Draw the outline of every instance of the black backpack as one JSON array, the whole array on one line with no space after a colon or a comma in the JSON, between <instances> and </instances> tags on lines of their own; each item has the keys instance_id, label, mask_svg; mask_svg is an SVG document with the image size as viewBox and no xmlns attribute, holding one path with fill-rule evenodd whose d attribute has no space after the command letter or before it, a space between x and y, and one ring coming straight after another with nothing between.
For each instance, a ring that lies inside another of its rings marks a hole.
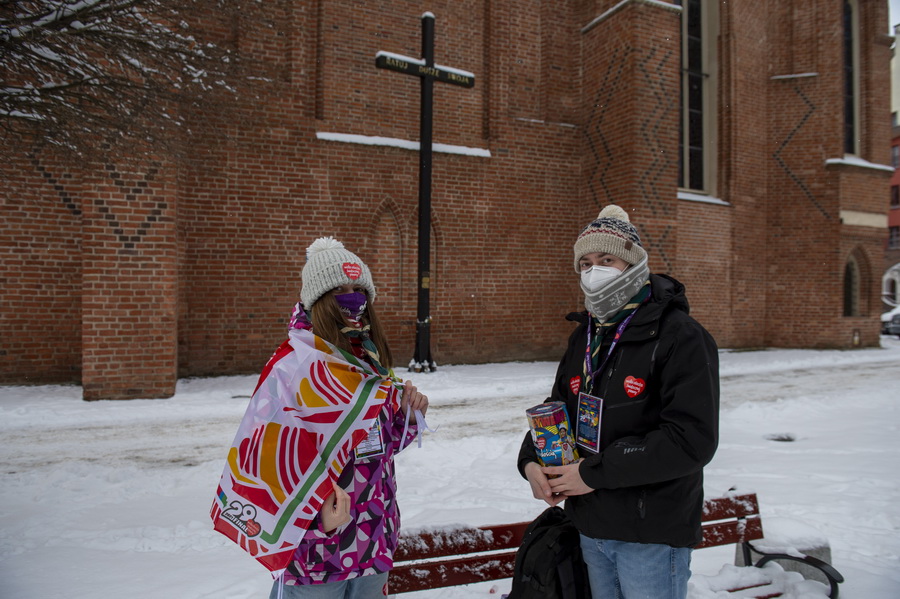
<instances>
[{"instance_id":1,"label":"black backpack","mask_svg":"<svg viewBox=\"0 0 900 599\"><path fill-rule=\"evenodd\" d=\"M554 506L547 509L526 528L522 543L517 551L512 586L508 599L591 599L587 568L583 562L578 531L562 509Z\"/></svg>"}]
</instances>

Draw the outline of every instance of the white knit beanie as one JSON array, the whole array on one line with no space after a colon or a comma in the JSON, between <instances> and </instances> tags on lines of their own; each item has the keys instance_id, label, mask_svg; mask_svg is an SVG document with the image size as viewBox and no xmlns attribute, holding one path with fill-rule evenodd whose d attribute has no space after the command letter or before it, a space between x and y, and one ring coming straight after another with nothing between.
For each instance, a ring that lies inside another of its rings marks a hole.
<instances>
[{"instance_id":1,"label":"white knit beanie","mask_svg":"<svg viewBox=\"0 0 900 599\"><path fill-rule=\"evenodd\" d=\"M346 284L359 285L365 288L370 302L374 301L376 293L369 268L353 253L346 249L343 244L332 237L323 237L314 241L307 249L307 261L302 270L301 303L307 311L320 297L335 288Z\"/></svg>"},{"instance_id":2,"label":"white knit beanie","mask_svg":"<svg viewBox=\"0 0 900 599\"><path fill-rule=\"evenodd\" d=\"M580 272L579 260L587 254L596 252L608 254L618 257L632 265L637 264L648 256L642 245L637 230L630 222L627 212L615 204L610 204L603 208L595 220L588 224L580 233L574 247L574 267L576 272Z\"/></svg>"}]
</instances>

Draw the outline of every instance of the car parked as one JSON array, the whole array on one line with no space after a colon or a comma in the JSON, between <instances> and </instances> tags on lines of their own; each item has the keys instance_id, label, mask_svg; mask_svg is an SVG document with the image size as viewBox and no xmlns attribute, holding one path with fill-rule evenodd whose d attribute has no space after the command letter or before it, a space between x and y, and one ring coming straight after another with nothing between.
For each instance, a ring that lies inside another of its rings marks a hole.
<instances>
[{"instance_id":1,"label":"car parked","mask_svg":"<svg viewBox=\"0 0 900 599\"><path fill-rule=\"evenodd\" d=\"M900 336L900 306L898 306L889 311L884 313L881 315L882 327L881 333L885 335L896 335Z\"/></svg>"}]
</instances>

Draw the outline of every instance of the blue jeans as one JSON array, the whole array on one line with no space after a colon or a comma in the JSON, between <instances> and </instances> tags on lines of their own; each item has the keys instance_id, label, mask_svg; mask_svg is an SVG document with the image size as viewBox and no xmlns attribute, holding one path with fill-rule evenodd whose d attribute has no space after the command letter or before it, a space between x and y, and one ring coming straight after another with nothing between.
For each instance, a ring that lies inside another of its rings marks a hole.
<instances>
[{"instance_id":1,"label":"blue jeans","mask_svg":"<svg viewBox=\"0 0 900 599\"><path fill-rule=\"evenodd\" d=\"M687 583L691 574L690 570L691 548L677 548L662 544L644 544L591 538L581 535L581 546L584 560L587 565L592 595L596 599L685 599L687 594Z\"/></svg>"},{"instance_id":2,"label":"blue jeans","mask_svg":"<svg viewBox=\"0 0 900 599\"><path fill-rule=\"evenodd\" d=\"M386 596L384 592L388 577L388 573L377 574L359 577L341 581L322 584L304 585L287 585L283 587L282 594L283 599L371 599ZM276 579L268 599L278 599L278 588L281 582Z\"/></svg>"}]
</instances>

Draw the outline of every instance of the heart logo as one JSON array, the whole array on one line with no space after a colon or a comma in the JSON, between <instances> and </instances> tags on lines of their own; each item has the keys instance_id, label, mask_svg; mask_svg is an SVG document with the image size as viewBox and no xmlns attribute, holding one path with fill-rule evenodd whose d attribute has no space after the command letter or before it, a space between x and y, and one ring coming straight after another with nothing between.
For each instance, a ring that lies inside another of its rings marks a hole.
<instances>
[{"instance_id":1,"label":"heart logo","mask_svg":"<svg viewBox=\"0 0 900 599\"><path fill-rule=\"evenodd\" d=\"M569 384L570 389L574 395L578 395L581 384L581 376L575 376L570 379Z\"/></svg>"},{"instance_id":2,"label":"heart logo","mask_svg":"<svg viewBox=\"0 0 900 599\"><path fill-rule=\"evenodd\" d=\"M348 263L343 263L342 268L345 274L352 280L358 279L361 275L361 266L355 263Z\"/></svg>"},{"instance_id":3,"label":"heart logo","mask_svg":"<svg viewBox=\"0 0 900 599\"><path fill-rule=\"evenodd\" d=\"M633 398L640 394L644 389L646 385L644 380L629 375L624 382L624 388L627 395L631 398Z\"/></svg>"},{"instance_id":4,"label":"heart logo","mask_svg":"<svg viewBox=\"0 0 900 599\"><path fill-rule=\"evenodd\" d=\"M246 521L246 533L248 537L252 537L258 535L261 531L261 526L251 518Z\"/></svg>"}]
</instances>

